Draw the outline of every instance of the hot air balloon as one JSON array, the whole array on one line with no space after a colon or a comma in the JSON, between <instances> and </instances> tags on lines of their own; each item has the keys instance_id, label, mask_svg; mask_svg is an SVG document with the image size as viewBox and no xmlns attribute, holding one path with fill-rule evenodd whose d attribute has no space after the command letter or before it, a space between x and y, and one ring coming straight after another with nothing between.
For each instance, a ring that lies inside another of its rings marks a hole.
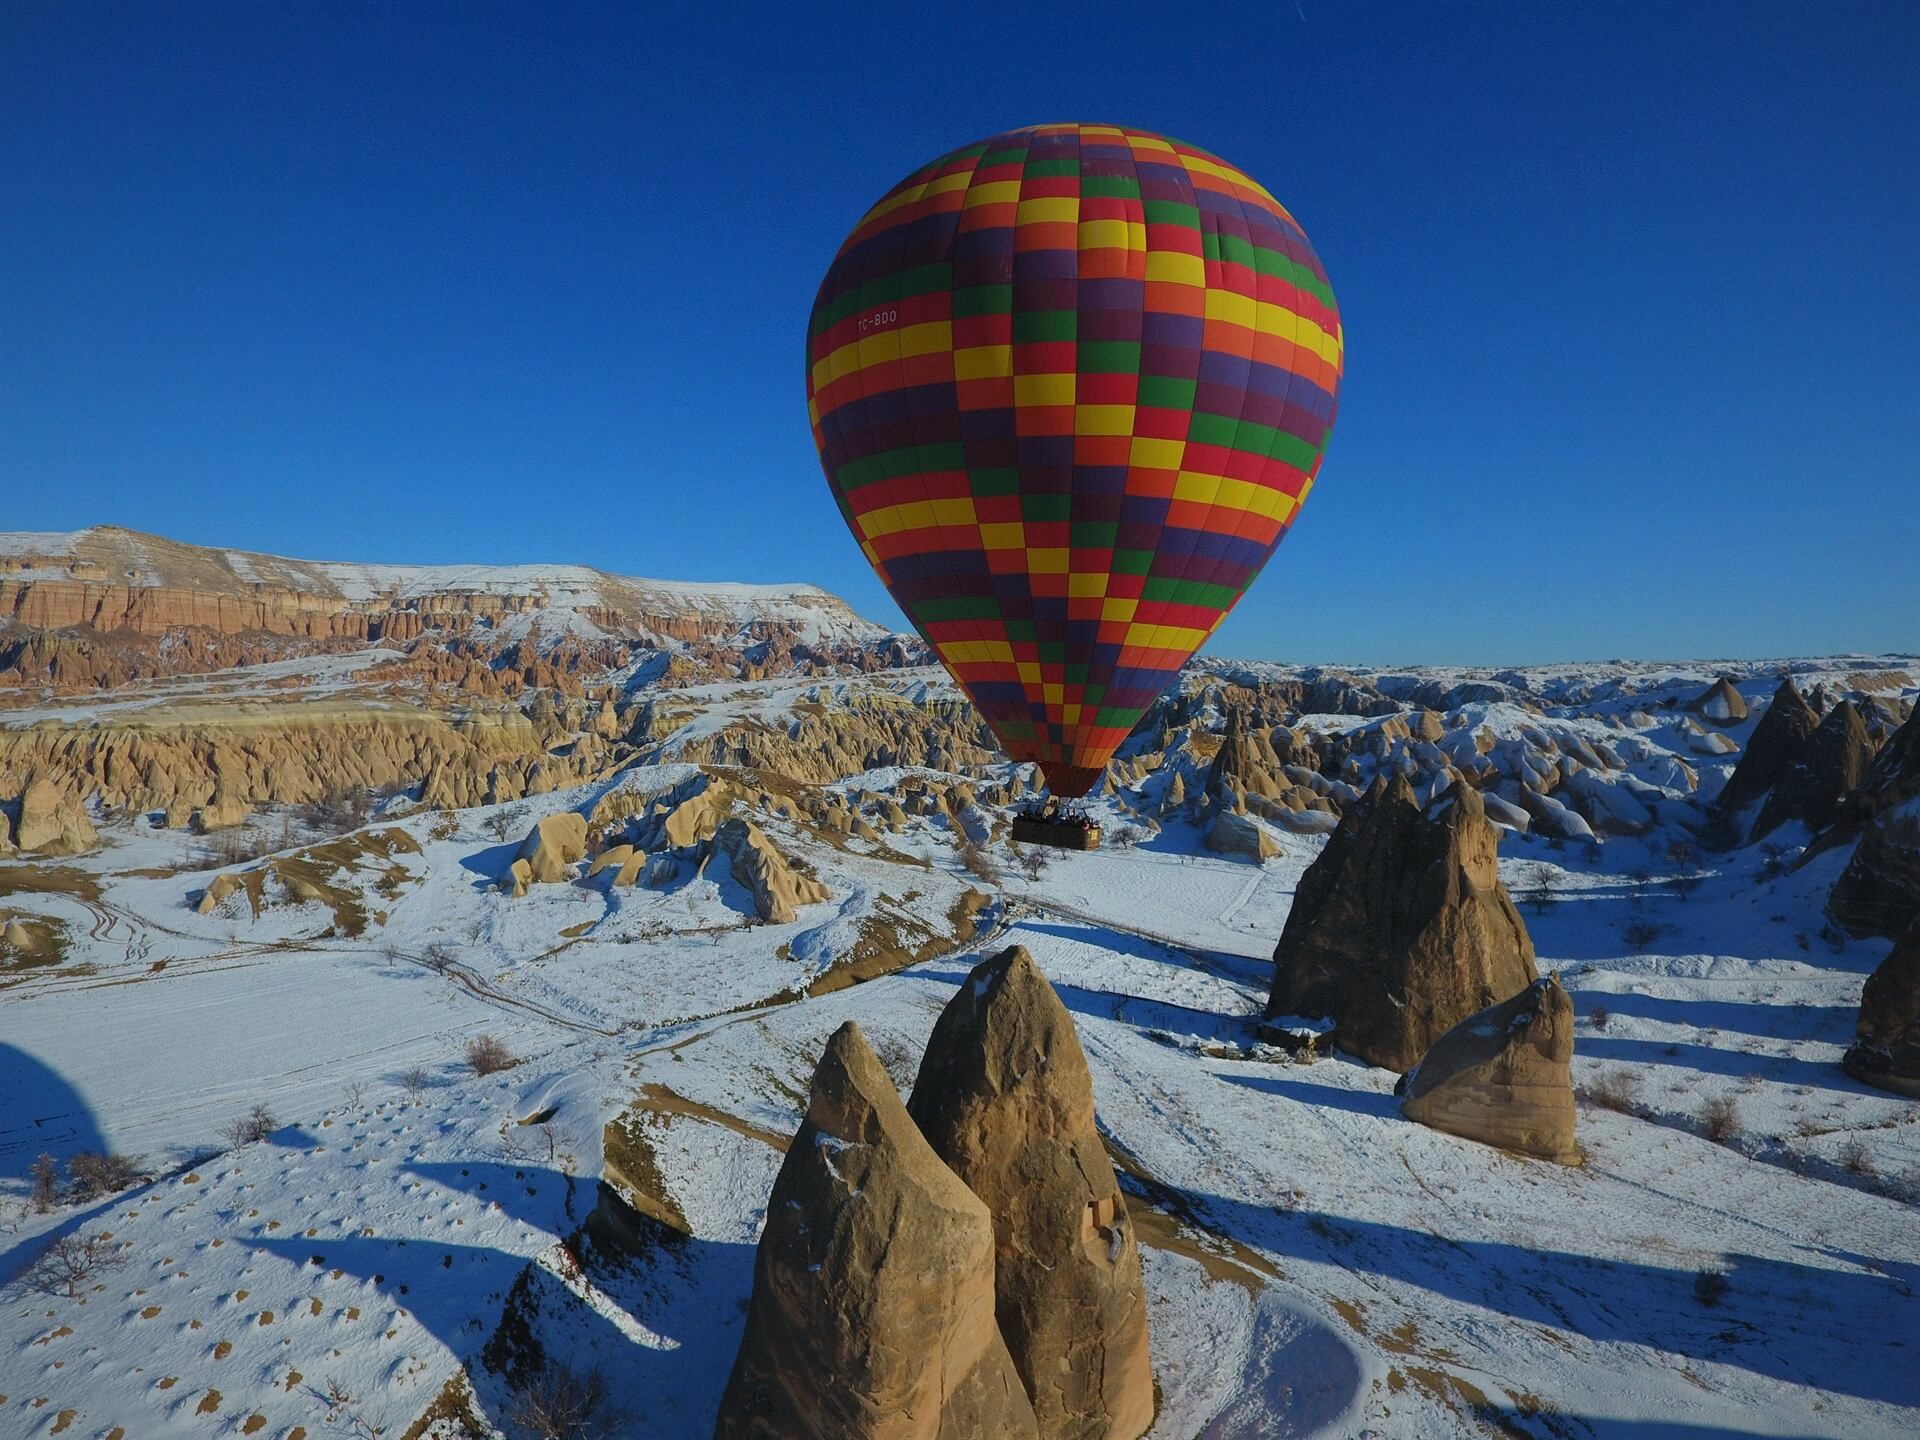
<instances>
[{"instance_id":1,"label":"hot air balloon","mask_svg":"<svg viewBox=\"0 0 1920 1440\"><path fill-rule=\"evenodd\" d=\"M1206 150L1147 132L1107 125L1055 124L1010 131L954 151L913 172L870 208L841 246L814 301L807 342L807 397L816 447L839 509L882 582L973 702L1010 757L1038 763L1055 798L1085 795L1136 722L1236 603L1282 539L1315 480L1335 414L1344 342L1332 288L1303 230L1263 186Z\"/></svg>"}]
</instances>

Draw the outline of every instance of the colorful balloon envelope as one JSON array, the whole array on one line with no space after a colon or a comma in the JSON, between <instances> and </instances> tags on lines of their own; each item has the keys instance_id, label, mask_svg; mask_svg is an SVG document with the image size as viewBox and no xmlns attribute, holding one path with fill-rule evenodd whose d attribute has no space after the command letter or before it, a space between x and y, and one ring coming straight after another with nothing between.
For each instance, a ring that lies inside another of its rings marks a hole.
<instances>
[{"instance_id":1,"label":"colorful balloon envelope","mask_svg":"<svg viewBox=\"0 0 1920 1440\"><path fill-rule=\"evenodd\" d=\"M815 442L839 509L889 592L966 691L1011 757L1038 762L1056 796L1084 795L1136 722L1237 602L1282 539L1315 480L1335 415L1344 344L1334 296L1306 234L1265 188L1211 153L1142 130L1064 123L1011 131L955 151L914 172L873 205L845 241L821 285L809 323L807 390Z\"/></svg>"}]
</instances>

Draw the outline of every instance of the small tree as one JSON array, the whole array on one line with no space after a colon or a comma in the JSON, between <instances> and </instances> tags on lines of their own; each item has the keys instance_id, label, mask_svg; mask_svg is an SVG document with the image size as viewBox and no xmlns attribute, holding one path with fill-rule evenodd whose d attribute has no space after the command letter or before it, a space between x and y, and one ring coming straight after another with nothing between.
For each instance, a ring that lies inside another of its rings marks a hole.
<instances>
[{"instance_id":1,"label":"small tree","mask_svg":"<svg viewBox=\"0 0 1920 1440\"><path fill-rule=\"evenodd\" d=\"M1018 852L1017 861L1028 882L1037 882L1046 872L1049 866L1048 858L1040 847L1028 845Z\"/></svg>"},{"instance_id":2,"label":"small tree","mask_svg":"<svg viewBox=\"0 0 1920 1440\"><path fill-rule=\"evenodd\" d=\"M498 841L505 842L513 831L515 822L515 813L504 810L499 810L488 816L483 823L485 829Z\"/></svg>"},{"instance_id":3,"label":"small tree","mask_svg":"<svg viewBox=\"0 0 1920 1440\"><path fill-rule=\"evenodd\" d=\"M1739 1129L1739 1118L1736 1104L1730 1096L1720 1095L1711 1097L1703 1103L1700 1114L1703 1132L1707 1138L1717 1143L1726 1143Z\"/></svg>"},{"instance_id":4,"label":"small tree","mask_svg":"<svg viewBox=\"0 0 1920 1440\"><path fill-rule=\"evenodd\" d=\"M30 1266L25 1277L29 1286L40 1293L78 1299L86 1285L95 1275L119 1265L125 1257L101 1234L73 1234L56 1237Z\"/></svg>"},{"instance_id":5,"label":"small tree","mask_svg":"<svg viewBox=\"0 0 1920 1440\"><path fill-rule=\"evenodd\" d=\"M1663 932L1664 926L1644 921L1637 921L1628 924L1623 931L1623 940L1636 953L1644 953Z\"/></svg>"},{"instance_id":6,"label":"small tree","mask_svg":"<svg viewBox=\"0 0 1920 1440\"><path fill-rule=\"evenodd\" d=\"M495 1036L485 1034L470 1038L465 1050L465 1062L476 1075L489 1075L511 1068L516 1062L504 1043Z\"/></svg>"},{"instance_id":7,"label":"small tree","mask_svg":"<svg viewBox=\"0 0 1920 1440\"><path fill-rule=\"evenodd\" d=\"M266 1139L277 1126L277 1121L268 1107L264 1103L256 1104L248 1114L231 1121L222 1132L231 1147L236 1148Z\"/></svg>"},{"instance_id":8,"label":"small tree","mask_svg":"<svg viewBox=\"0 0 1920 1440\"><path fill-rule=\"evenodd\" d=\"M1556 874L1554 867L1544 862L1533 862L1522 870L1523 889L1521 900L1533 907L1536 914L1544 914L1548 906L1553 902Z\"/></svg>"},{"instance_id":9,"label":"small tree","mask_svg":"<svg viewBox=\"0 0 1920 1440\"><path fill-rule=\"evenodd\" d=\"M406 1071L399 1077L401 1085L411 1102L417 1103L432 1084L432 1076L423 1066L414 1066Z\"/></svg>"},{"instance_id":10,"label":"small tree","mask_svg":"<svg viewBox=\"0 0 1920 1440\"><path fill-rule=\"evenodd\" d=\"M53 1209L58 1197L58 1163L51 1154L43 1153L33 1162L29 1172L31 1181L30 1200L33 1207L38 1213L48 1213Z\"/></svg>"},{"instance_id":11,"label":"small tree","mask_svg":"<svg viewBox=\"0 0 1920 1440\"><path fill-rule=\"evenodd\" d=\"M1725 1297L1730 1287L1725 1271L1716 1266L1704 1266L1696 1272L1693 1290L1695 1300L1705 1307L1717 1307Z\"/></svg>"},{"instance_id":12,"label":"small tree","mask_svg":"<svg viewBox=\"0 0 1920 1440\"><path fill-rule=\"evenodd\" d=\"M519 1388L508 1415L513 1425L540 1440L592 1440L612 1434L608 1387L604 1374L597 1366L580 1372L552 1361L530 1376Z\"/></svg>"},{"instance_id":13,"label":"small tree","mask_svg":"<svg viewBox=\"0 0 1920 1440\"><path fill-rule=\"evenodd\" d=\"M83 1152L72 1157L67 1165L74 1200L84 1201L127 1189L142 1178L141 1157Z\"/></svg>"}]
</instances>

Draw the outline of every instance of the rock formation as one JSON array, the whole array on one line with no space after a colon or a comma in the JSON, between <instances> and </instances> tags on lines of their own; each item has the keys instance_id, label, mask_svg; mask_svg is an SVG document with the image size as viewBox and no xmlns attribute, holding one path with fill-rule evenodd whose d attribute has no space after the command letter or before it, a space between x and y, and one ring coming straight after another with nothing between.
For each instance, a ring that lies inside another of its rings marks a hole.
<instances>
[{"instance_id":1,"label":"rock formation","mask_svg":"<svg viewBox=\"0 0 1920 1440\"><path fill-rule=\"evenodd\" d=\"M536 823L519 848L516 863L523 862L527 865L527 883L559 883L569 878L570 866L585 857L587 844L587 822L579 813L566 811L545 817Z\"/></svg>"},{"instance_id":2,"label":"rock formation","mask_svg":"<svg viewBox=\"0 0 1920 1440\"><path fill-rule=\"evenodd\" d=\"M67 688L124 682L128 667L108 651L133 651L136 673L174 674L375 644L394 649L429 635L502 655L513 647L475 638L504 617L553 615L563 639L575 614L610 636L583 644L601 647L595 667L608 671L629 663L634 647L672 641L713 654L726 672L750 679L762 674L896 663L918 657L869 651L899 649L891 636L862 620L842 601L812 586L704 586L622 577L579 566L453 567L364 567L199 547L113 527L98 527L69 534L17 536L0 560L0 625L26 632L29 645L0 644L0 683L50 680ZM604 711L581 728L610 722ZM538 683L555 682L549 669Z\"/></svg>"},{"instance_id":3,"label":"rock formation","mask_svg":"<svg viewBox=\"0 0 1920 1440\"><path fill-rule=\"evenodd\" d=\"M1709 688L1689 704L1688 708L1712 723L1722 725L1735 725L1747 719L1749 712L1744 699L1729 677L1723 675Z\"/></svg>"},{"instance_id":4,"label":"rock formation","mask_svg":"<svg viewBox=\"0 0 1920 1440\"><path fill-rule=\"evenodd\" d=\"M1738 811L1770 791L1779 775L1819 725L1819 718L1789 678L1783 678L1747 743L1746 751L1715 802L1724 811Z\"/></svg>"},{"instance_id":5,"label":"rock formation","mask_svg":"<svg viewBox=\"0 0 1920 1440\"><path fill-rule=\"evenodd\" d=\"M1436 1129L1495 1146L1565 1164L1580 1159L1574 1139L1575 1109L1570 1072L1574 1041L1573 1003L1554 977L1545 977L1505 1001L1474 1014L1441 1036L1400 1085L1405 1116Z\"/></svg>"},{"instance_id":6,"label":"rock formation","mask_svg":"<svg viewBox=\"0 0 1920 1440\"><path fill-rule=\"evenodd\" d=\"M1842 1059L1847 1072L1863 1082L1920 1099L1920 920L1915 920L1864 984L1854 1042Z\"/></svg>"},{"instance_id":7,"label":"rock formation","mask_svg":"<svg viewBox=\"0 0 1920 1440\"><path fill-rule=\"evenodd\" d=\"M993 1218L997 1256L995 1280L999 1326L1035 1408L1042 1440L1133 1440L1152 1424L1154 1405L1141 1270L1135 1234L1096 1124L1091 1078L1072 1018L1024 948L1015 945L976 966L942 1013L931 1034L908 1108L935 1151L986 1205Z\"/></svg>"},{"instance_id":8,"label":"rock formation","mask_svg":"<svg viewBox=\"0 0 1920 1440\"><path fill-rule=\"evenodd\" d=\"M1218 853L1244 856L1258 864L1281 854L1281 848L1262 828L1257 821L1249 816L1223 811L1215 815L1203 841L1208 849Z\"/></svg>"},{"instance_id":9,"label":"rock formation","mask_svg":"<svg viewBox=\"0 0 1920 1440\"><path fill-rule=\"evenodd\" d=\"M1210 805L1229 810L1237 809L1248 794L1277 799L1289 788L1275 777L1281 762L1272 747L1263 737L1248 731L1237 708L1229 714L1221 743L1209 767L1203 793Z\"/></svg>"},{"instance_id":10,"label":"rock formation","mask_svg":"<svg viewBox=\"0 0 1920 1440\"><path fill-rule=\"evenodd\" d=\"M98 835L78 798L43 776L29 784L22 794L11 840L12 845L20 851L48 856L65 856L83 853L98 844Z\"/></svg>"},{"instance_id":11,"label":"rock formation","mask_svg":"<svg viewBox=\"0 0 1920 1440\"><path fill-rule=\"evenodd\" d=\"M758 917L778 925L795 920L797 907L829 899L829 892L823 884L793 870L786 859L758 827L739 817L726 820L713 835L713 852L727 857L734 879L752 892Z\"/></svg>"},{"instance_id":12,"label":"rock formation","mask_svg":"<svg viewBox=\"0 0 1920 1440\"><path fill-rule=\"evenodd\" d=\"M1377 783L1363 812L1349 814L1302 878L1275 955L1275 975L1267 1013L1332 1019L1336 1046L1374 1064L1405 1071L1418 1061L1441 1035L1470 1015L1531 985L1537 977L1531 938L1496 872L1497 836L1474 789L1458 783L1424 815L1404 777Z\"/></svg>"},{"instance_id":13,"label":"rock formation","mask_svg":"<svg viewBox=\"0 0 1920 1440\"><path fill-rule=\"evenodd\" d=\"M614 873L608 883L612 886L622 888L633 886L645 868L650 857L630 844L618 844L609 847L594 859L589 871L590 878L610 870Z\"/></svg>"},{"instance_id":14,"label":"rock formation","mask_svg":"<svg viewBox=\"0 0 1920 1440\"><path fill-rule=\"evenodd\" d=\"M1837 821L1813 849L1859 837L1851 859L1830 894L1826 913L1852 935L1899 936L1920 914L1920 710L1906 720L1876 755L1865 780L1843 804Z\"/></svg>"},{"instance_id":15,"label":"rock formation","mask_svg":"<svg viewBox=\"0 0 1920 1440\"><path fill-rule=\"evenodd\" d=\"M223 829L234 828L245 824L249 817L249 806L226 788L220 788L206 805L193 812L192 823L197 833L208 834Z\"/></svg>"},{"instance_id":16,"label":"rock formation","mask_svg":"<svg viewBox=\"0 0 1920 1440\"><path fill-rule=\"evenodd\" d=\"M1801 820L1811 832L1821 829L1835 817L1844 799L1864 781L1873 757L1873 745L1859 709L1844 699L1836 704L1780 770L1749 838L1757 840L1788 820Z\"/></svg>"},{"instance_id":17,"label":"rock formation","mask_svg":"<svg viewBox=\"0 0 1920 1440\"><path fill-rule=\"evenodd\" d=\"M718 1440L1038 1440L1034 1414L995 1321L994 1225L986 1207L931 1150L857 1026L848 1021L831 1038L813 1078L806 1114L774 1184L758 1249L746 1328L715 1426Z\"/></svg>"}]
</instances>

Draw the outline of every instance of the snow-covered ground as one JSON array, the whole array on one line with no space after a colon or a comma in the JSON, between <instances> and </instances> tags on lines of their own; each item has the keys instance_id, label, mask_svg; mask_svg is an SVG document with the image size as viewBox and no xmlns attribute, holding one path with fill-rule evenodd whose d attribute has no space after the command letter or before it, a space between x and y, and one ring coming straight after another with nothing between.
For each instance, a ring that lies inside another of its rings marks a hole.
<instances>
[{"instance_id":1,"label":"snow-covered ground","mask_svg":"<svg viewBox=\"0 0 1920 1440\"><path fill-rule=\"evenodd\" d=\"M344 939L326 903L190 908L211 876L203 839L115 827L95 856L0 870L0 900L65 925L63 965L0 973L0 1277L13 1276L57 1235L100 1236L104 1263L71 1299L13 1280L0 1290L0 1435L102 1437L406 1433L464 1364L483 1417L503 1423L512 1394L482 1358L506 1314L558 1364L605 1367L624 1435L705 1439L738 1342L765 1199L825 1037L856 1017L904 1090L937 1012L980 954L1012 941L1029 947L1076 1018L1146 1254L1162 1440L1252 1436L1910 1436L1920 1427L1920 1105L1858 1085L1839 1070L1865 976L1888 946L1831 937L1819 913L1844 852L1792 869L1757 847L1704 857L1678 887L1667 831L1589 846L1509 833L1500 862L1540 952L1576 999L1581 1167L1518 1159L1401 1119L1388 1073L1340 1058L1294 1064L1254 1042L1274 942L1319 836L1286 834L1265 866L1209 853L1180 819L1132 847L1056 857L1037 877L969 869L944 815L918 816L881 846L755 817L832 895L785 925L751 922L751 898L718 867L650 891L582 880L507 899L494 885L524 827L544 813L591 808L612 785L662 791L691 772L668 765L514 805L519 830L503 843L484 809L393 819L421 848L351 878L386 920ZM575 1233L595 1206L604 1126L619 1119L646 1142L660 1187L692 1233L620 1263L577 1266ZM1539 724L1601 740L1658 685L1697 692L1700 674L1678 666L1650 681L1586 673L1544 717L1490 694L1468 719L1502 737ZM31 1160L94 1150L142 1154L158 1178L137 1189L40 1214L24 1203ZM673 703L701 713L676 742L837 696L816 681L680 691ZM879 926L930 957L895 973L809 997L824 968ZM520 1063L484 1077L460 1064L466 1042L495 1035ZM274 1117L267 1138L234 1147L221 1131L259 1104ZM1670 711L1638 734L1665 755L1687 745ZM938 679L906 671L854 684L923 695ZM839 782L881 793L927 772L887 769ZM968 888L993 896L977 930L952 919ZM1706 793L1726 768L1689 752Z\"/></svg>"}]
</instances>

